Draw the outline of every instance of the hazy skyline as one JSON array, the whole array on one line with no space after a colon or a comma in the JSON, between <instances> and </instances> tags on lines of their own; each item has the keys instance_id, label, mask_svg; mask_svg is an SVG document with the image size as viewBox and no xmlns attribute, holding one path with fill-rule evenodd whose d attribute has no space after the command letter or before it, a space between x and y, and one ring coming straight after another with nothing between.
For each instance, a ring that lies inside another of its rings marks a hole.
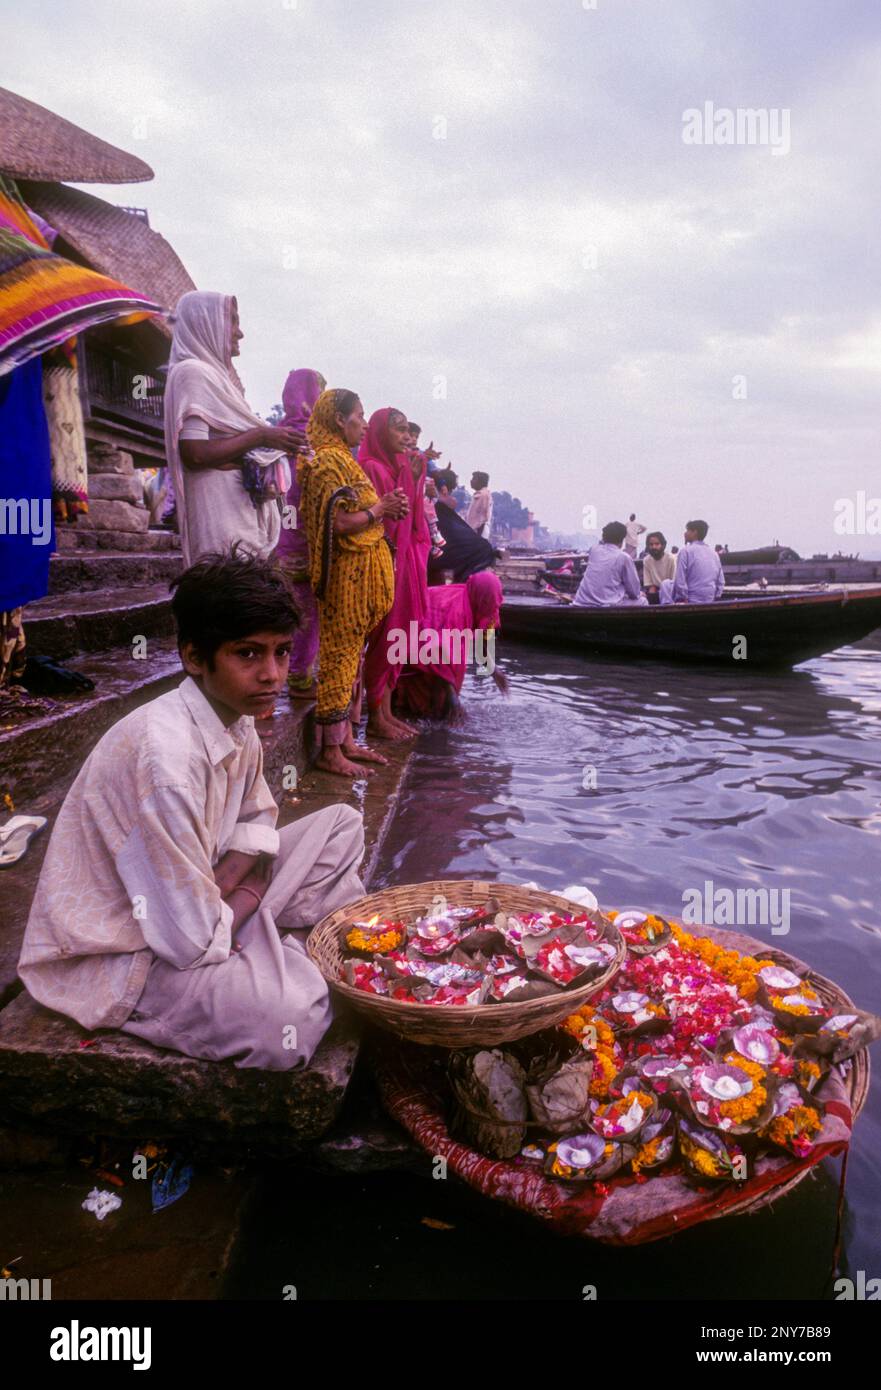
<instances>
[{"instance_id":1,"label":"hazy skyline","mask_svg":"<svg viewBox=\"0 0 881 1390\"><path fill-rule=\"evenodd\" d=\"M587 506L601 522L631 512L677 541L688 516L706 516L711 539L737 547L781 540L801 549L881 553L881 537L835 533L836 499L881 493L877 462L877 395L881 372L881 300L877 271L881 9L869 0L702 3L698 0L507 1L259 0L68 4L32 3L25 14L5 0L6 31L14 36L0 82L149 161L157 177L148 184L88 189L111 202L145 206L201 288L237 293L245 336L239 367L252 405L268 413L291 367L315 366L333 383L358 390L368 411L393 403L419 421L466 483L474 467L490 472L492 488L514 492L552 529L578 532ZM685 111L767 111L788 144L687 144L683 139Z\"/></svg>"}]
</instances>

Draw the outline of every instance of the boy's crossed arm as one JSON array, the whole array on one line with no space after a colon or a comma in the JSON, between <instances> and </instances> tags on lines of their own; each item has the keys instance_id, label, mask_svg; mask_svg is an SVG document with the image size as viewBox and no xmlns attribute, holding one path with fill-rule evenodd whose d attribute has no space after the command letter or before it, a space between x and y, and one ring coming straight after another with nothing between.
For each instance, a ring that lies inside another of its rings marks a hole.
<instances>
[{"instance_id":1,"label":"boy's crossed arm","mask_svg":"<svg viewBox=\"0 0 881 1390\"><path fill-rule=\"evenodd\" d=\"M214 866L214 878L223 899L227 899L234 889L242 883L256 866L261 856L259 852L247 853L243 851L230 849L226 852Z\"/></svg>"},{"instance_id":2,"label":"boy's crossed arm","mask_svg":"<svg viewBox=\"0 0 881 1390\"><path fill-rule=\"evenodd\" d=\"M251 855L230 849L214 867L214 876L223 901L229 906L233 914L230 933L234 936L242 922L259 907L270 880L271 859L267 854ZM231 950L241 949L233 942Z\"/></svg>"}]
</instances>

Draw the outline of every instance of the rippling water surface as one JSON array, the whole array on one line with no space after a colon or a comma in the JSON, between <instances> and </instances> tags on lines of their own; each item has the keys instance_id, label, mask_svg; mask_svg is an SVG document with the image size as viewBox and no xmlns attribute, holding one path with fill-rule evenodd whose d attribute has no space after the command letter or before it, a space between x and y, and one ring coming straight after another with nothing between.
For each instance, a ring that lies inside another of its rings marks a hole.
<instances>
[{"instance_id":1,"label":"rippling water surface","mask_svg":"<svg viewBox=\"0 0 881 1390\"><path fill-rule=\"evenodd\" d=\"M557 889L573 883L588 884L604 906L638 904L681 916L684 892L712 883L716 888L790 890L789 934L772 934L769 925L745 928L833 977L861 1006L881 1011L881 920L878 909L881 843L881 653L848 648L783 675L760 675L632 662L620 664L525 648L507 648L504 659L512 687L505 701L487 679L470 678L463 693L469 717L461 727L424 732L408 771L403 801L384 850L375 884L447 877L492 877ZM844 1265L881 1277L881 1157L881 1088L874 1082L850 1152ZM816 1182L815 1220L830 1248L828 1188L838 1160ZM791 1289L782 1273L779 1297L806 1295L793 1270ZM795 1240L794 1230L779 1219L762 1229Z\"/></svg>"}]
</instances>

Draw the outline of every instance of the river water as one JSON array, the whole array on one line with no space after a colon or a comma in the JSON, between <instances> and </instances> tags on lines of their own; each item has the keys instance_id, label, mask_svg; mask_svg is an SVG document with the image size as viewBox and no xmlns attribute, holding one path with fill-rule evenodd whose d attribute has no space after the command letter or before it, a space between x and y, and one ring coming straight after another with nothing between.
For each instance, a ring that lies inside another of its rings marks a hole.
<instances>
[{"instance_id":1,"label":"river water","mask_svg":"<svg viewBox=\"0 0 881 1390\"><path fill-rule=\"evenodd\" d=\"M434 727L421 733L372 886L449 877L494 878L559 890L575 882L591 886L603 906L641 905L681 917L684 891L713 887L789 890L789 932L772 934L771 923L744 928L835 978L861 1007L881 1008L881 921L878 910L881 767L881 653L849 648L785 674L754 675L638 662L590 661L570 655L510 646L503 654L511 695L504 700L489 679L469 676L463 694L468 720L458 728ZM481 1198L460 1184L400 1173L361 1179L314 1177L308 1192L283 1174L263 1188L242 1253L233 1296L278 1298L281 1286L294 1281L304 1298L581 1298L584 1285L596 1286L598 1298L828 1299L841 1159L827 1161L773 1209L704 1224L671 1240L624 1251L553 1236L536 1221ZM875 1083L855 1132L848 1166L842 1273L881 1277L881 1088Z\"/></svg>"}]
</instances>

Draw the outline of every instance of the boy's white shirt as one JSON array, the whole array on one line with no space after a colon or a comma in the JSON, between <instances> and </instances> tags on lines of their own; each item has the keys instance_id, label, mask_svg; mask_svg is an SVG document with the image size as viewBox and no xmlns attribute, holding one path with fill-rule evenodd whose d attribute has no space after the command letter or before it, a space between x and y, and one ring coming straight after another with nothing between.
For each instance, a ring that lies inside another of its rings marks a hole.
<instances>
[{"instance_id":1,"label":"boy's white shirt","mask_svg":"<svg viewBox=\"0 0 881 1390\"><path fill-rule=\"evenodd\" d=\"M227 851L278 854L277 807L262 773L262 752L252 716L242 716L227 729L195 681L187 676L180 686L128 715L105 734L84 764L59 813L47 851L25 934L18 971L30 993L46 1006L74 1018L85 1028L118 1028L134 1009L156 955L183 971L225 960L230 955L233 914L213 879L213 867Z\"/></svg>"}]
</instances>

